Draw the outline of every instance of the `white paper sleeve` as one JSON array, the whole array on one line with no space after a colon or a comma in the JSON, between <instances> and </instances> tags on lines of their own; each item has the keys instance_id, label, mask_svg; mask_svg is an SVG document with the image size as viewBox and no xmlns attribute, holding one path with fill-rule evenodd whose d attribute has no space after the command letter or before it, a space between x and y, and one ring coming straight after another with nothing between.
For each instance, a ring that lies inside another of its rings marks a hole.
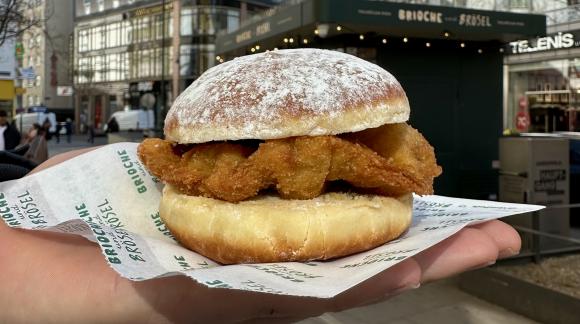
<instances>
[{"instance_id":1,"label":"white paper sleeve","mask_svg":"<svg viewBox=\"0 0 580 324\"><path fill-rule=\"evenodd\" d=\"M8 226L32 230L46 230L80 235L99 244L105 259L121 276L133 280L145 280L163 276L186 275L207 286L281 294L327 298L334 296L449 237L467 225L511 215L539 210L543 206L501 203L434 196L415 197L413 223L410 229L401 238L369 251L331 261L298 263L277 263L223 266L180 246L174 239L159 216L158 209L162 184L149 174L137 157L135 143L120 143L102 147L22 179L0 183L0 216Z\"/></svg>"}]
</instances>

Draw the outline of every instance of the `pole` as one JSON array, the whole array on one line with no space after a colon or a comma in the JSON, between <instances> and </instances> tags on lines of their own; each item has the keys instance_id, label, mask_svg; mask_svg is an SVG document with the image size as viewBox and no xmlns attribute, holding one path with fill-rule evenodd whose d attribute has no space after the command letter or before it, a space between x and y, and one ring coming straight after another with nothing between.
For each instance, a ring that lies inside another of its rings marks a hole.
<instances>
[{"instance_id":1,"label":"pole","mask_svg":"<svg viewBox=\"0 0 580 324\"><path fill-rule=\"evenodd\" d=\"M162 28L161 51L161 76L159 108L156 115L156 130L160 132L163 128L164 120L166 114L166 110L165 77L165 34L166 30L165 26L166 4L166 0L162 0L162 11L161 20Z\"/></svg>"}]
</instances>

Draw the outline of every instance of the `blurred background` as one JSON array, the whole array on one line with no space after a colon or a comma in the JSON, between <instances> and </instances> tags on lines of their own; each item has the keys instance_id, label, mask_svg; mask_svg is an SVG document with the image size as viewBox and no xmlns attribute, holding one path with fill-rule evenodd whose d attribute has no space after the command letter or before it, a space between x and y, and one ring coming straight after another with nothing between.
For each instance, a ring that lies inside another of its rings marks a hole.
<instances>
[{"instance_id":1,"label":"blurred background","mask_svg":"<svg viewBox=\"0 0 580 324\"><path fill-rule=\"evenodd\" d=\"M524 245L520 255L487 268L427 286L376 305L310 319L307 323L498 323L580 323L580 0L260 0L0 0L0 126L7 123L14 140L5 140L6 158L38 163L53 155L74 149L123 141L140 141L147 136L162 136L163 118L175 98L207 69L243 55L290 48L324 48L348 53L380 65L395 75L407 92L412 110L410 123L420 130L435 148L444 172L435 182L436 194L459 197L547 205L544 211L505 219L521 233Z\"/></svg>"}]
</instances>

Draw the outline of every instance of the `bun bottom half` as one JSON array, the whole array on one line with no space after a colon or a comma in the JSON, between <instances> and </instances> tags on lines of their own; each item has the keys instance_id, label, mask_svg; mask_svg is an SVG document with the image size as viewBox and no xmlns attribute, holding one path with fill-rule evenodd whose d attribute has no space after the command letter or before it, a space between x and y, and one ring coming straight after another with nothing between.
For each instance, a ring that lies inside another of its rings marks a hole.
<instances>
[{"instance_id":1,"label":"bun bottom half","mask_svg":"<svg viewBox=\"0 0 580 324\"><path fill-rule=\"evenodd\" d=\"M275 196L259 196L255 199L234 203L209 198L184 195L169 185L165 185L160 205L160 215L168 228L180 243L189 249L223 264L275 262L324 260L347 255L373 248L398 237L410 226L412 215L412 194L396 198L346 193L328 193L309 200L285 200Z\"/></svg>"}]
</instances>

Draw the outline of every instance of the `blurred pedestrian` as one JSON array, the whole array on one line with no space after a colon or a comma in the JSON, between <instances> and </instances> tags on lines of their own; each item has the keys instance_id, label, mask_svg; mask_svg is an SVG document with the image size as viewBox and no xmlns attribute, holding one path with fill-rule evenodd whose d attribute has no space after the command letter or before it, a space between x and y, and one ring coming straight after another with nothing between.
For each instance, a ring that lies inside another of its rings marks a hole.
<instances>
[{"instance_id":1,"label":"blurred pedestrian","mask_svg":"<svg viewBox=\"0 0 580 324\"><path fill-rule=\"evenodd\" d=\"M112 117L108 123L107 126L107 132L110 133L114 133L119 132L120 128L120 127L115 117Z\"/></svg>"},{"instance_id":2,"label":"blurred pedestrian","mask_svg":"<svg viewBox=\"0 0 580 324\"><path fill-rule=\"evenodd\" d=\"M56 136L56 143L60 143L60 132L62 131L62 127L63 127L62 123L57 122L56 129L55 138Z\"/></svg>"},{"instance_id":3,"label":"blurred pedestrian","mask_svg":"<svg viewBox=\"0 0 580 324\"><path fill-rule=\"evenodd\" d=\"M35 163L40 164L48 159L48 150L45 131L44 127L39 124L35 123L28 132L25 138L25 143L29 145L29 150L25 153L24 157L29 160Z\"/></svg>"},{"instance_id":4,"label":"blurred pedestrian","mask_svg":"<svg viewBox=\"0 0 580 324\"><path fill-rule=\"evenodd\" d=\"M80 132L81 134L85 134L85 130L86 131L88 127L87 126L87 115L83 110L80 115Z\"/></svg>"},{"instance_id":5,"label":"blurred pedestrian","mask_svg":"<svg viewBox=\"0 0 580 324\"><path fill-rule=\"evenodd\" d=\"M94 143L94 134L95 136L94 128L92 124L91 123L88 127L88 137L87 141L92 144Z\"/></svg>"},{"instance_id":6,"label":"blurred pedestrian","mask_svg":"<svg viewBox=\"0 0 580 324\"><path fill-rule=\"evenodd\" d=\"M50 129L52 125L48 117L46 117L41 127L42 127L44 134L46 140L48 141L51 139L52 135L50 132Z\"/></svg>"},{"instance_id":7,"label":"blurred pedestrian","mask_svg":"<svg viewBox=\"0 0 580 324\"><path fill-rule=\"evenodd\" d=\"M0 110L0 151L9 150L13 149L20 144L21 136L16 127L8 122L7 112L3 110Z\"/></svg>"},{"instance_id":8,"label":"blurred pedestrian","mask_svg":"<svg viewBox=\"0 0 580 324\"><path fill-rule=\"evenodd\" d=\"M65 124L66 133L67 139L67 143L71 143L72 129L72 120L69 118L67 118Z\"/></svg>"}]
</instances>

